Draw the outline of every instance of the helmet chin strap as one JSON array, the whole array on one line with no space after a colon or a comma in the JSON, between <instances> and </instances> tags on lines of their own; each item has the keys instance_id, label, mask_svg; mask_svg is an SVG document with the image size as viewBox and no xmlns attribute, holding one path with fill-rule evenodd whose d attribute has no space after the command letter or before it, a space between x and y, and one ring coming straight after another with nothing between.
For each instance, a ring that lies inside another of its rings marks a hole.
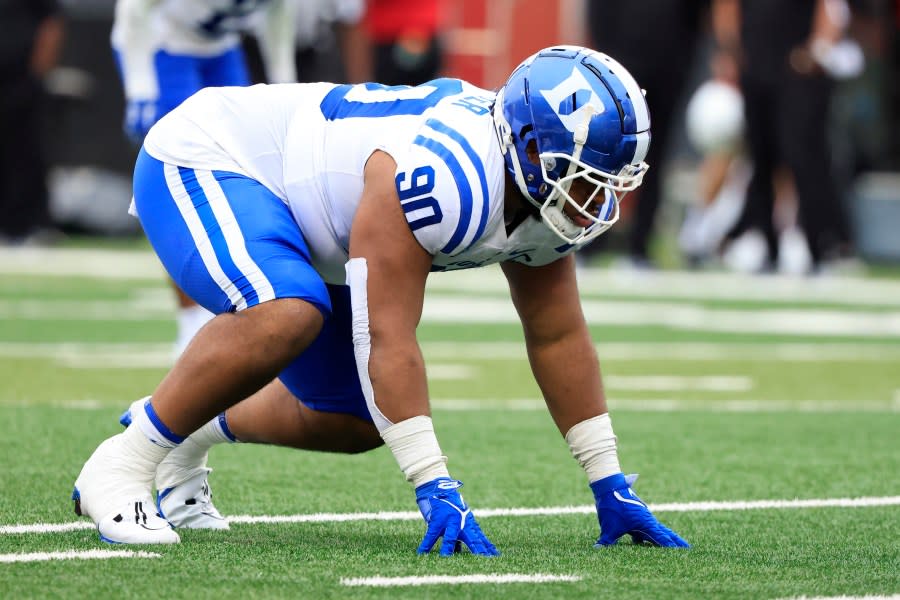
<instances>
[{"instance_id":1,"label":"helmet chin strap","mask_svg":"<svg viewBox=\"0 0 900 600\"><path fill-rule=\"evenodd\" d=\"M576 225L564 212L557 204L545 206L541 211L541 217L552 225L551 229L555 232L562 234L561 238L568 243L582 233L583 227Z\"/></svg>"}]
</instances>

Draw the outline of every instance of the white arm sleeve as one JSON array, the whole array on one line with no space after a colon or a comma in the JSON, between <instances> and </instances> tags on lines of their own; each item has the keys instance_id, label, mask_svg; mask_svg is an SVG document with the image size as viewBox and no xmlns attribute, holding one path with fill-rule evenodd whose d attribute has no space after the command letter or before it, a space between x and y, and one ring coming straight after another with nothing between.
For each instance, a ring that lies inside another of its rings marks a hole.
<instances>
[{"instance_id":1,"label":"white arm sleeve","mask_svg":"<svg viewBox=\"0 0 900 600\"><path fill-rule=\"evenodd\" d=\"M159 0L118 0L115 10L114 24L111 36L112 47L120 53L125 96L131 100L152 100L158 98L159 92L157 77L154 65L154 55L158 48L156 37L153 30L152 11Z\"/></svg>"},{"instance_id":2,"label":"white arm sleeve","mask_svg":"<svg viewBox=\"0 0 900 600\"><path fill-rule=\"evenodd\" d=\"M434 432L431 417L421 415L394 424L378 409L368 371L370 344L367 298L367 264L365 258L352 258L345 265L347 277L346 281L350 289L354 351L359 379L371 417L382 438L391 450L408 481L417 487L438 477L450 477L446 466L447 458L442 453Z\"/></svg>"},{"instance_id":3,"label":"white arm sleeve","mask_svg":"<svg viewBox=\"0 0 900 600\"><path fill-rule=\"evenodd\" d=\"M350 289L352 320L352 334L358 375L363 393L365 397L368 409L376 427L380 433L393 424L378 408L375 402L374 392L369 375L368 367L371 344L370 340L367 298L367 263L365 258L352 258L345 264L346 276L346 282Z\"/></svg>"},{"instance_id":4,"label":"white arm sleeve","mask_svg":"<svg viewBox=\"0 0 900 600\"><path fill-rule=\"evenodd\" d=\"M269 83L293 83L297 81L297 72L294 54L294 28L298 8L296 0L273 0L267 12L263 27L258 31L257 38Z\"/></svg>"}]
</instances>

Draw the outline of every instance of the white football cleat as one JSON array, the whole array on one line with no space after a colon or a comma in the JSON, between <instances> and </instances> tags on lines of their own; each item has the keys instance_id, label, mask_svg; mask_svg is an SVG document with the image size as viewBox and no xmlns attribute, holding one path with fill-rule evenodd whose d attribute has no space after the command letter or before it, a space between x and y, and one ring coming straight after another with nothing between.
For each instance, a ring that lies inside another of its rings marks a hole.
<instances>
[{"instance_id":1,"label":"white football cleat","mask_svg":"<svg viewBox=\"0 0 900 600\"><path fill-rule=\"evenodd\" d=\"M139 544L165 544L178 543L180 538L170 525L155 509L150 491L153 475L152 465L138 456L131 456L122 452L124 434L118 434L100 444L83 467L76 481L72 497L76 514L90 517L97 525L101 540L110 543Z\"/></svg>"},{"instance_id":2,"label":"white football cleat","mask_svg":"<svg viewBox=\"0 0 900 600\"><path fill-rule=\"evenodd\" d=\"M175 486L159 489L158 494L157 505L161 514L176 527L195 529L210 529L225 530L229 529L228 521L221 515L211 501L211 493L208 482L208 473L212 470L204 468L191 478Z\"/></svg>"},{"instance_id":3,"label":"white football cleat","mask_svg":"<svg viewBox=\"0 0 900 600\"><path fill-rule=\"evenodd\" d=\"M188 437L177 447L172 450L160 464L155 475L155 483L157 491L157 506L161 514L176 528L210 529L225 530L229 529L229 524L212 503L208 475L212 471L207 467L208 451ZM129 408L120 418L120 423L127 427L132 421L131 412L142 410L148 396L132 403Z\"/></svg>"},{"instance_id":4,"label":"white football cleat","mask_svg":"<svg viewBox=\"0 0 900 600\"><path fill-rule=\"evenodd\" d=\"M150 497L146 499L129 503L120 510L109 514L98 522L98 529L101 541L109 543L132 544L172 544L180 542L180 537L172 528L171 524L159 514L158 509Z\"/></svg>"}]
</instances>

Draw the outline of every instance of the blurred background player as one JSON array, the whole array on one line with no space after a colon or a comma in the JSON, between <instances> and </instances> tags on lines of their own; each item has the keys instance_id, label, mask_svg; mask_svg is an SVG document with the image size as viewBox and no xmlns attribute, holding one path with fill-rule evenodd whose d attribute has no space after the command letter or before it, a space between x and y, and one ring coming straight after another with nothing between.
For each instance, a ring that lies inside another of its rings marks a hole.
<instances>
[{"instance_id":1,"label":"blurred background player","mask_svg":"<svg viewBox=\"0 0 900 600\"><path fill-rule=\"evenodd\" d=\"M47 168L42 136L41 118L44 96L43 79L57 61L63 38L64 23L56 0L2 0L0 4L0 117L0 243L20 244L41 242L50 225L48 209Z\"/></svg>"},{"instance_id":2,"label":"blurred background player","mask_svg":"<svg viewBox=\"0 0 900 600\"><path fill-rule=\"evenodd\" d=\"M372 61L370 45L364 26L366 0L303 0L302 9L296 11L294 28L295 58L298 82L315 82L320 81L357 83L372 80ZM243 43L253 81L260 82L265 80L265 67L260 54L259 36L244 36Z\"/></svg>"},{"instance_id":3,"label":"blurred background player","mask_svg":"<svg viewBox=\"0 0 900 600\"><path fill-rule=\"evenodd\" d=\"M747 149L753 168L743 213L726 239L737 244L743 236L762 236L760 260L747 262L756 264L743 270L771 270L779 259L779 235L774 221L776 185L795 188L799 223L806 237L811 270L818 271L824 263L843 260L852 256L849 222L841 205L833 172L828 135L828 119L835 80L861 70L861 54L840 43L849 20L849 10L845 0L796 0L788 3L775 0L715 0L713 22L720 53L737 64L745 109Z\"/></svg>"},{"instance_id":4,"label":"blurred background player","mask_svg":"<svg viewBox=\"0 0 900 600\"><path fill-rule=\"evenodd\" d=\"M298 81L305 82L324 81L358 83L373 80L372 71L371 49L364 27L366 0L304 0L303 10L298 11L295 28L296 60L298 71Z\"/></svg>"},{"instance_id":5,"label":"blurred background player","mask_svg":"<svg viewBox=\"0 0 900 600\"><path fill-rule=\"evenodd\" d=\"M710 78L702 82L693 93L687 103L685 114L685 129L687 140L701 157L701 162L697 170L697 196L687 210L678 238L679 247L690 266L700 266L714 259L725 236L734 225L743 208L747 184L753 169L746 157L744 138L745 131L744 104L738 83L735 62L713 55Z\"/></svg>"},{"instance_id":6,"label":"blurred background player","mask_svg":"<svg viewBox=\"0 0 900 600\"><path fill-rule=\"evenodd\" d=\"M654 268L650 258L650 242L662 194L661 183L665 168L664 158L678 113L679 99L686 89L708 0L604 0L587 2L587 20L592 46L617 58L632 72L645 90L653 121L653 140L646 160L654 167L646 174L642 187L630 200L631 222L627 245L628 265L639 269Z\"/></svg>"},{"instance_id":7,"label":"blurred background player","mask_svg":"<svg viewBox=\"0 0 900 600\"><path fill-rule=\"evenodd\" d=\"M268 81L272 83L296 82L296 68L294 60L294 26L298 7L297 0L117 0L111 38L112 46L122 79L126 101L124 128L129 138L138 146L149 129L155 122L197 91L208 86L247 86L251 80L240 43L242 32L256 33ZM175 352L180 354L194 335L212 316L175 286L179 306Z\"/></svg>"}]
</instances>

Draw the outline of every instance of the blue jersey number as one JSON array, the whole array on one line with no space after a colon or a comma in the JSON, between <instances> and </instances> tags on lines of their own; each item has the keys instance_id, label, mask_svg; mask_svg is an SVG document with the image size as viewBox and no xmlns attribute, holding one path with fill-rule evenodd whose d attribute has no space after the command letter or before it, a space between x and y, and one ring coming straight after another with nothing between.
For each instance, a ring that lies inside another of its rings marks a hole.
<instances>
[{"instance_id":1,"label":"blue jersey number","mask_svg":"<svg viewBox=\"0 0 900 600\"><path fill-rule=\"evenodd\" d=\"M390 86L374 83L368 83L357 85L340 85L331 90L320 103L320 108L325 118L331 120L355 117L380 117L402 115L420 115L446 97L461 93L462 89L462 81L455 79L437 79L418 86Z\"/></svg>"},{"instance_id":2,"label":"blue jersey number","mask_svg":"<svg viewBox=\"0 0 900 600\"><path fill-rule=\"evenodd\" d=\"M423 227L441 222L443 215L438 202L434 197L429 195L434 187L435 172L431 166L426 165L413 170L410 176L409 186L403 187L407 177L407 173L398 173L395 179L396 186L403 210L406 215L411 230L415 231ZM418 213L411 218L413 212Z\"/></svg>"}]
</instances>

